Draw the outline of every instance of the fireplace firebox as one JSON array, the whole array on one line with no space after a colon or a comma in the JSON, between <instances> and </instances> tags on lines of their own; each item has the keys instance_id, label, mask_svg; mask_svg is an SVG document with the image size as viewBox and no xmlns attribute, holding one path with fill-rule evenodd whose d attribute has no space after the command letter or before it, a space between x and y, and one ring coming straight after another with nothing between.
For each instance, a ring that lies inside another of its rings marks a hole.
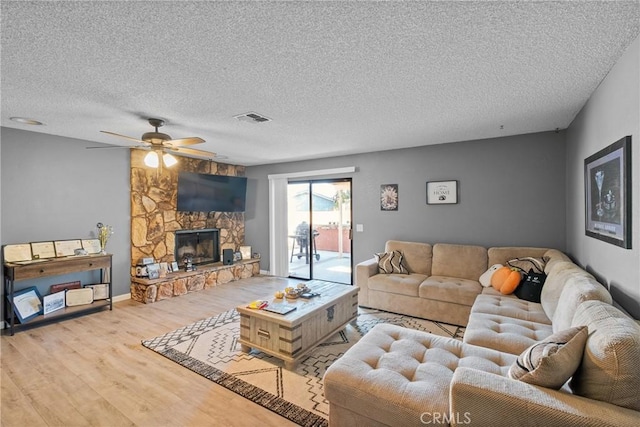
<instances>
[{"instance_id":1,"label":"fireplace firebox","mask_svg":"<svg viewBox=\"0 0 640 427\"><path fill-rule=\"evenodd\" d=\"M219 247L219 229L214 228L210 229L182 230L175 231L175 258L181 268L185 267L185 259L190 258L193 265L199 265L217 262L220 260Z\"/></svg>"}]
</instances>

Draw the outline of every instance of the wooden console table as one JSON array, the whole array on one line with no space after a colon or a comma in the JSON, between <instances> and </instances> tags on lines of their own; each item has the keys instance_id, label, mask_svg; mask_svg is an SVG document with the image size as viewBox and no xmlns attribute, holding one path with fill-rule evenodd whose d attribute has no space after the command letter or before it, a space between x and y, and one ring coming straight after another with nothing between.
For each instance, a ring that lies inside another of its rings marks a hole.
<instances>
[{"instance_id":1,"label":"wooden console table","mask_svg":"<svg viewBox=\"0 0 640 427\"><path fill-rule=\"evenodd\" d=\"M112 289L111 282L112 254L97 254L85 256L74 256L21 263L5 263L4 268L6 304L5 317L9 325L11 335L14 335L14 330L26 327L33 327L41 324L78 316L101 310L108 307L112 311ZM17 323L13 303L14 293L22 288L16 286L16 282L62 275L92 270L101 270L101 282L108 284L109 296L107 300L97 300L90 304L70 307L66 307L46 315L40 315L23 324Z\"/></svg>"}]
</instances>

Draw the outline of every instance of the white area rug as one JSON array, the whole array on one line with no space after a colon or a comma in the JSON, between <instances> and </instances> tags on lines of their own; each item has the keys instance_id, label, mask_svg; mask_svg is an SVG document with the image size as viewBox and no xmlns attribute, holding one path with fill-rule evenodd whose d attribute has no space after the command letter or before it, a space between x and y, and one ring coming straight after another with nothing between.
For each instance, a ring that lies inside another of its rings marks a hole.
<instances>
[{"instance_id":1,"label":"white area rug","mask_svg":"<svg viewBox=\"0 0 640 427\"><path fill-rule=\"evenodd\" d=\"M371 309L359 309L358 317L343 330L326 340L299 363L294 371L286 370L282 361L257 351L247 354L241 351L239 342L239 314L233 310L205 319L155 338L142 341L144 346L276 413L302 426L327 426L329 406L323 395L322 378L327 368L375 325L379 323L389 323L429 332L438 335L461 339L465 328Z\"/></svg>"}]
</instances>

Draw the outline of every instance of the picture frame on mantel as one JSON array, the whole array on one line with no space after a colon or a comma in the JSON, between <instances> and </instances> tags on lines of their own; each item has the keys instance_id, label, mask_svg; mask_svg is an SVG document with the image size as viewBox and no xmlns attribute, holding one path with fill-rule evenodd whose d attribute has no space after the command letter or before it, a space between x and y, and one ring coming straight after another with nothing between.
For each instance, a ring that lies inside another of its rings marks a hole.
<instances>
[{"instance_id":1,"label":"picture frame on mantel","mask_svg":"<svg viewBox=\"0 0 640 427\"><path fill-rule=\"evenodd\" d=\"M426 203L430 205L441 204L458 204L458 180L451 180L449 181L431 181L426 183L426 188L427 198Z\"/></svg>"},{"instance_id":2,"label":"picture frame on mantel","mask_svg":"<svg viewBox=\"0 0 640 427\"><path fill-rule=\"evenodd\" d=\"M584 164L585 198L585 235L627 249L631 249L631 193L631 135L622 138L610 145L585 159Z\"/></svg>"}]
</instances>

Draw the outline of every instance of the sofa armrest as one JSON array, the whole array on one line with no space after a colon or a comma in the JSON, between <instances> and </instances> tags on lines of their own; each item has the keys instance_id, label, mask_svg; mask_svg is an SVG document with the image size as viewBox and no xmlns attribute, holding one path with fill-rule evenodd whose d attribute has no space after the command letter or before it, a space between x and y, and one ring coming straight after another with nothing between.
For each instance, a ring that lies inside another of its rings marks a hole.
<instances>
[{"instance_id":1,"label":"sofa armrest","mask_svg":"<svg viewBox=\"0 0 640 427\"><path fill-rule=\"evenodd\" d=\"M486 426L506 426L531 425L550 426L554 425L571 426L640 426L640 412L607 403L546 388L535 386L516 380L470 368L457 368L453 376L450 389L450 407L452 424Z\"/></svg>"},{"instance_id":2,"label":"sofa armrest","mask_svg":"<svg viewBox=\"0 0 640 427\"><path fill-rule=\"evenodd\" d=\"M378 274L378 264L376 259L372 258L356 265L355 285L359 287L358 300L358 304L362 306L368 306L368 278Z\"/></svg>"}]
</instances>

